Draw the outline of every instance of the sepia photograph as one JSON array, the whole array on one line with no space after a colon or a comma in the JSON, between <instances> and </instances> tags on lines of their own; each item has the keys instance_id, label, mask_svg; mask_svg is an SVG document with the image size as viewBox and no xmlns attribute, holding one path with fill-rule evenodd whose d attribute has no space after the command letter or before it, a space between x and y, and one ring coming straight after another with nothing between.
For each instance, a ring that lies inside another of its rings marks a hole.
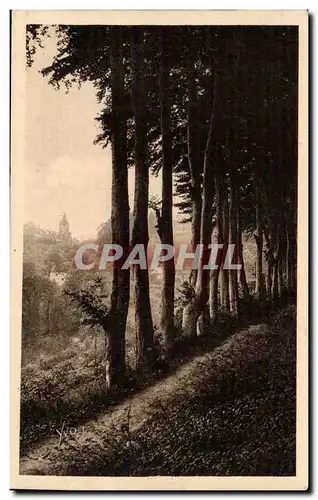
<instances>
[{"instance_id":1,"label":"sepia photograph","mask_svg":"<svg viewBox=\"0 0 318 500\"><path fill-rule=\"evenodd\" d=\"M12 11L11 95L11 489L93 490L306 490L308 486L308 136L308 12L296 11Z\"/></svg>"}]
</instances>

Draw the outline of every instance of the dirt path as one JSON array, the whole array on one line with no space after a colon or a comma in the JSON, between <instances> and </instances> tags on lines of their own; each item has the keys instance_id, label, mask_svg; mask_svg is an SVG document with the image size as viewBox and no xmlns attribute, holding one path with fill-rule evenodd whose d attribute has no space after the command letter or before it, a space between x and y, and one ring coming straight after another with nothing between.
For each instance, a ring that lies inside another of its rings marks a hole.
<instances>
[{"instance_id":1,"label":"dirt path","mask_svg":"<svg viewBox=\"0 0 318 500\"><path fill-rule=\"evenodd\" d=\"M165 405L171 398L189 394L195 389L195 381L201 368L207 363L211 366L211 360L216 370L225 373L232 370L238 359L244 364L248 364L251 359L257 357L257 337L261 336L263 340L268 330L268 325L257 325L241 331L232 336L219 347L210 352L195 358L179 368L176 372L156 384L136 394L117 406L108 410L106 414L101 414L93 421L88 422L82 426L68 428L67 421L63 425L63 432L60 428L54 436L36 444L20 461L20 474L33 475L63 475L70 461L80 453L83 457L93 447L105 449L108 439L115 434L115 430L124 425L127 420L127 415L129 411L129 431L133 432L140 428L151 415L158 403Z\"/></svg>"}]
</instances>

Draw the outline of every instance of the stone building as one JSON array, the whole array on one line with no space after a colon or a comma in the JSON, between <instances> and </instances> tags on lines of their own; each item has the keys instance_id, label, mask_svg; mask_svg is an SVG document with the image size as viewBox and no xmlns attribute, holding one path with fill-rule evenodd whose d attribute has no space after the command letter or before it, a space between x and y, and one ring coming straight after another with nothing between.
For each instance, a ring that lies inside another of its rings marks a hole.
<instances>
[{"instance_id":1,"label":"stone building","mask_svg":"<svg viewBox=\"0 0 318 500\"><path fill-rule=\"evenodd\" d=\"M72 240L72 238L68 221L65 213L63 213L62 217L59 224L59 232L58 234L59 238L67 243L70 243Z\"/></svg>"}]
</instances>

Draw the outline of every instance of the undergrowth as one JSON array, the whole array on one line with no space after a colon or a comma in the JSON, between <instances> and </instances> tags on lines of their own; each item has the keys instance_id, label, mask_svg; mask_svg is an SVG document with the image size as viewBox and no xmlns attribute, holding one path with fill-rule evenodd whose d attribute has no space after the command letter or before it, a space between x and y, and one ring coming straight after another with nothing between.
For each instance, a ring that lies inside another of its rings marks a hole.
<instances>
[{"instance_id":1,"label":"undergrowth","mask_svg":"<svg viewBox=\"0 0 318 500\"><path fill-rule=\"evenodd\" d=\"M67 474L74 475L130 476L177 475L250 475L287 476L295 474L295 427L296 423L295 404L295 350L296 344L294 307L289 307L274 316L270 323L270 328L261 328L255 333L238 334L228 348L221 351L199 366L196 374L190 382L194 389L185 397L174 396L163 406L159 401L150 419L136 432L131 432L130 413L129 409L120 425L107 433L99 446L91 447L79 457L74 453L68 463Z\"/></svg>"},{"instance_id":2,"label":"undergrowth","mask_svg":"<svg viewBox=\"0 0 318 500\"><path fill-rule=\"evenodd\" d=\"M252 298L249 303L245 305L244 313L238 319L225 312L220 311L217 322L213 327L212 331L200 338L188 339L177 337L169 365L167 364L161 351L160 331L155 331L155 344L157 355L157 361L154 373L142 379L138 377L134 369L134 353L130 350L127 359L127 377L124 389L111 392L106 390L105 383L105 370L103 337L96 346L96 339L87 339L71 347L51 355L42 356L37 360L23 366L21 376L20 431L20 454L24 454L32 444L42 437L47 437L55 432L56 428L60 426L63 420L67 419L70 425L76 425L95 417L99 412L104 411L110 406L115 405L133 393L152 384L171 373L182 363L200 354L215 348L239 328L243 328L247 326L252 316L252 311L256 312L256 301Z\"/></svg>"}]
</instances>

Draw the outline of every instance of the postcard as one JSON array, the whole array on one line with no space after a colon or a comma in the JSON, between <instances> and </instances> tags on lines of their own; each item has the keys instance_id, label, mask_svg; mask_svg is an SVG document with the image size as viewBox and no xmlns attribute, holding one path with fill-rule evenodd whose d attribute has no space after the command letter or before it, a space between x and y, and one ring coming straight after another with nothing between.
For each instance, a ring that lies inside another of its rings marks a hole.
<instances>
[{"instance_id":1,"label":"postcard","mask_svg":"<svg viewBox=\"0 0 318 500\"><path fill-rule=\"evenodd\" d=\"M12 11L11 129L11 489L26 490L179 491L307 490L308 482L308 11L25 11Z\"/></svg>"}]
</instances>

